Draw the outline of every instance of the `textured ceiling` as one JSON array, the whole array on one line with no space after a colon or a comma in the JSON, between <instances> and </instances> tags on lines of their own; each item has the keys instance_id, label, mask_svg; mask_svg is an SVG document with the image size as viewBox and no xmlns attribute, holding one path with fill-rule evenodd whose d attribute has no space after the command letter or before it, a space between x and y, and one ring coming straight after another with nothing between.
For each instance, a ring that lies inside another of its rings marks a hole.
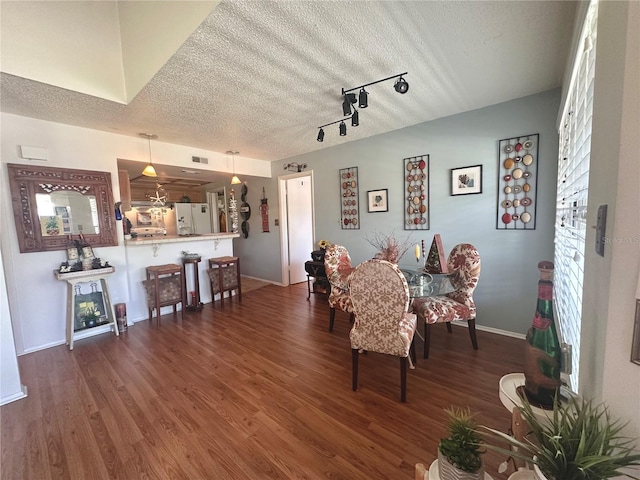
<instances>
[{"instance_id":1,"label":"textured ceiling","mask_svg":"<svg viewBox=\"0 0 640 480\"><path fill-rule=\"evenodd\" d=\"M141 132L154 132L160 141L216 151L240 150L242 157L277 160L555 88L560 86L567 58L576 3L568 1L446 1L222 1L128 106L3 73L1 77L1 109L5 112L134 136ZM316 141L317 127L342 118L340 91L406 71L410 89L404 96L393 91L393 79L370 87L369 107L360 111L360 127L354 128L347 122L348 136L339 137L337 124L326 128L323 144Z\"/></svg>"}]
</instances>

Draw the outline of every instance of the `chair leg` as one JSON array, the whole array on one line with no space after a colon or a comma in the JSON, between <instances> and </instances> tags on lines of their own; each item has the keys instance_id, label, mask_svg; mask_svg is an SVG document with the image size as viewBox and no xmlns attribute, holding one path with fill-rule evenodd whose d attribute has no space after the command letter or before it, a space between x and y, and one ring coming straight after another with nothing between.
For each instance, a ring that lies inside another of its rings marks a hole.
<instances>
[{"instance_id":1,"label":"chair leg","mask_svg":"<svg viewBox=\"0 0 640 480\"><path fill-rule=\"evenodd\" d=\"M429 357L430 340L431 326L429 323L425 322L424 327L424 349L423 358L426 359Z\"/></svg>"},{"instance_id":2,"label":"chair leg","mask_svg":"<svg viewBox=\"0 0 640 480\"><path fill-rule=\"evenodd\" d=\"M358 359L359 353L358 349L352 349L352 387L353 391L357 391L358 381Z\"/></svg>"},{"instance_id":3,"label":"chair leg","mask_svg":"<svg viewBox=\"0 0 640 480\"><path fill-rule=\"evenodd\" d=\"M469 319L468 322L469 332L472 344L474 350L478 350L478 346L476 333L475 324L475 319Z\"/></svg>"},{"instance_id":4,"label":"chair leg","mask_svg":"<svg viewBox=\"0 0 640 480\"><path fill-rule=\"evenodd\" d=\"M410 355L412 360L414 364L414 367L417 362L416 350L415 345L415 335L413 336L410 348Z\"/></svg>"},{"instance_id":5,"label":"chair leg","mask_svg":"<svg viewBox=\"0 0 640 480\"><path fill-rule=\"evenodd\" d=\"M450 322L446 322L447 331L451 334L452 332L452 327Z\"/></svg>"},{"instance_id":6,"label":"chair leg","mask_svg":"<svg viewBox=\"0 0 640 480\"><path fill-rule=\"evenodd\" d=\"M330 307L330 317L329 332L332 332L334 327L335 315L335 309L334 307Z\"/></svg>"},{"instance_id":7,"label":"chair leg","mask_svg":"<svg viewBox=\"0 0 640 480\"><path fill-rule=\"evenodd\" d=\"M406 404L406 388L407 366L407 357L400 357L401 379L401 402Z\"/></svg>"}]
</instances>

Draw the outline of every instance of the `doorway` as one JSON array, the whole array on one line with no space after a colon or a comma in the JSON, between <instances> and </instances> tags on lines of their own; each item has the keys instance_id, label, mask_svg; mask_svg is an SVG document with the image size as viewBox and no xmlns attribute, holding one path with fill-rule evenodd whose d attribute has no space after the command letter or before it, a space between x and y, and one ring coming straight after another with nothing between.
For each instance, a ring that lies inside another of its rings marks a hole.
<instances>
[{"instance_id":1,"label":"doorway","mask_svg":"<svg viewBox=\"0 0 640 480\"><path fill-rule=\"evenodd\" d=\"M302 172L280 177L278 182L281 229L282 275L282 285L287 285L306 281L305 262L309 260L314 243L314 218L313 185L313 172Z\"/></svg>"}]
</instances>

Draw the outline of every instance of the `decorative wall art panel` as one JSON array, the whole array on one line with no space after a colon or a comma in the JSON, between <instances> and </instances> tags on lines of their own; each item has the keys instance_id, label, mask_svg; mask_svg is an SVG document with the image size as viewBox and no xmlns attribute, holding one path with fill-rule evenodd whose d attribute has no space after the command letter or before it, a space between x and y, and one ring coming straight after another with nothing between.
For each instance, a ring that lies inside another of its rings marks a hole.
<instances>
[{"instance_id":1,"label":"decorative wall art panel","mask_svg":"<svg viewBox=\"0 0 640 480\"><path fill-rule=\"evenodd\" d=\"M536 223L537 174L539 160L538 156L539 134L532 134L523 136L500 140L498 158L498 182L496 228L500 230L534 230Z\"/></svg>"},{"instance_id":2,"label":"decorative wall art panel","mask_svg":"<svg viewBox=\"0 0 640 480\"><path fill-rule=\"evenodd\" d=\"M405 158L403 174L404 178L404 189L403 193L405 200L403 203L404 207L404 230L427 230L430 228L429 176L429 155L421 155L421 156Z\"/></svg>"},{"instance_id":3,"label":"decorative wall art panel","mask_svg":"<svg viewBox=\"0 0 640 480\"><path fill-rule=\"evenodd\" d=\"M359 214L359 200L358 167L350 167L339 170L340 189L341 195L340 199L341 211L341 223L342 229L360 229Z\"/></svg>"}]
</instances>

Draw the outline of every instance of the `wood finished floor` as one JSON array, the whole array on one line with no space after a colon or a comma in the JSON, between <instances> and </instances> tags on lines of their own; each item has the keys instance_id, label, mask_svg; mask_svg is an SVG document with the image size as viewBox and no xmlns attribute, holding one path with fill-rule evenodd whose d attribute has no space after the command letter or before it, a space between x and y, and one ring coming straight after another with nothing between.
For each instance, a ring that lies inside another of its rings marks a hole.
<instances>
[{"instance_id":1,"label":"wood finished floor","mask_svg":"<svg viewBox=\"0 0 640 480\"><path fill-rule=\"evenodd\" d=\"M306 283L285 288L272 285L244 294L242 303L209 304L200 312L188 312L183 320L164 315L161 329L142 321L117 338L109 333L78 341L71 353L65 345L19 357L22 381L28 388L28 398L1 407L1 479L84 479L413 479L415 463L430 464L436 457L438 439L446 434L446 406L470 406L481 423L507 431L510 416L498 399L498 380L504 374L522 370L522 341L478 331L479 351L473 351L466 328L455 328L450 336L443 325L433 329L430 359L422 360L422 344L417 344L418 367L408 372L408 404L399 403L399 361L393 357L369 353L360 359L360 391L351 391L351 353L348 338L348 316L338 311L334 333L328 333L328 308L325 297L317 295L307 301ZM489 453L485 456L486 470L496 479L506 479L508 474L496 474L502 458Z\"/></svg>"}]
</instances>

